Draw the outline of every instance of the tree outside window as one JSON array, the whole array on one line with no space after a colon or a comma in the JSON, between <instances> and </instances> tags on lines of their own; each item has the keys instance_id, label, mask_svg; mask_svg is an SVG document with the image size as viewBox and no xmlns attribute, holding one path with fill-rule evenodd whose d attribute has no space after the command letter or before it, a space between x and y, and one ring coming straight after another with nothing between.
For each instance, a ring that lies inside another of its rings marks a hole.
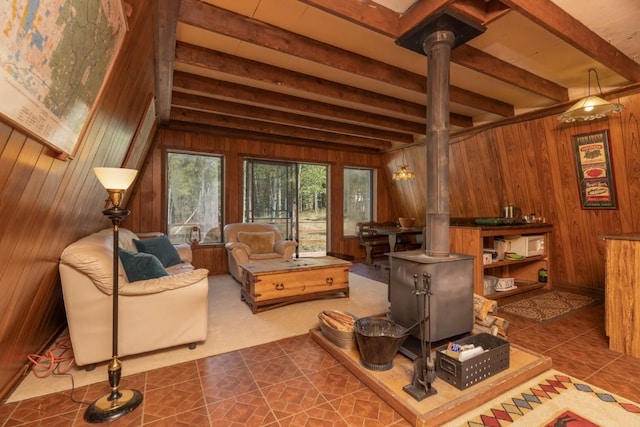
<instances>
[{"instance_id":1,"label":"tree outside window","mask_svg":"<svg viewBox=\"0 0 640 427\"><path fill-rule=\"evenodd\" d=\"M355 234L355 225L359 222L367 222L373 220L373 195L373 171L370 169L345 168L344 173L343 196L343 235L347 236L351 236Z\"/></svg>"},{"instance_id":2,"label":"tree outside window","mask_svg":"<svg viewBox=\"0 0 640 427\"><path fill-rule=\"evenodd\" d=\"M221 156L169 152L167 156L167 235L173 243L188 243L209 244L222 242L221 232L223 207L222 202L223 176Z\"/></svg>"}]
</instances>

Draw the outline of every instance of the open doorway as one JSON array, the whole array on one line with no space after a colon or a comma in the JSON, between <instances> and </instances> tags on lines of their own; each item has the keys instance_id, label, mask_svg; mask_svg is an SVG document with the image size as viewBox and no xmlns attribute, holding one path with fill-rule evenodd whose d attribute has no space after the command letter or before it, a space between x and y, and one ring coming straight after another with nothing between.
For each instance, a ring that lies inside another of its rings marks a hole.
<instances>
[{"instance_id":1,"label":"open doorway","mask_svg":"<svg viewBox=\"0 0 640 427\"><path fill-rule=\"evenodd\" d=\"M302 257L326 255L328 246L327 187L328 166L324 165L276 161L257 159L244 159L244 208L243 217L245 222L271 223L277 226L285 238L298 241L296 256Z\"/></svg>"}]
</instances>

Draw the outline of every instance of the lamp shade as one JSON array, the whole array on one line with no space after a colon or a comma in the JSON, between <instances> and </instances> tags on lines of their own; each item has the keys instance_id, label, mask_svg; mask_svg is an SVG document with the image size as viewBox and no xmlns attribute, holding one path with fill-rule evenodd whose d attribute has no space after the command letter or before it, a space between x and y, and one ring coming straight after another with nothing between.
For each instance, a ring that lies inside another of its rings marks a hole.
<instances>
[{"instance_id":1,"label":"lamp shade","mask_svg":"<svg viewBox=\"0 0 640 427\"><path fill-rule=\"evenodd\" d=\"M624 105L617 103L612 103L597 96L590 95L582 99L576 103L570 108L557 118L560 120L568 123L578 121L588 121L606 117L609 113L624 111Z\"/></svg>"},{"instance_id":2,"label":"lamp shade","mask_svg":"<svg viewBox=\"0 0 640 427\"><path fill-rule=\"evenodd\" d=\"M137 170L133 169L119 168L99 167L95 167L94 172L101 184L108 190L126 190L131 185L137 174Z\"/></svg>"},{"instance_id":3,"label":"lamp shade","mask_svg":"<svg viewBox=\"0 0 640 427\"><path fill-rule=\"evenodd\" d=\"M415 173L408 169L408 165L401 165L398 169L397 171L392 174L392 180L396 181L399 180L413 180L415 177Z\"/></svg>"}]
</instances>

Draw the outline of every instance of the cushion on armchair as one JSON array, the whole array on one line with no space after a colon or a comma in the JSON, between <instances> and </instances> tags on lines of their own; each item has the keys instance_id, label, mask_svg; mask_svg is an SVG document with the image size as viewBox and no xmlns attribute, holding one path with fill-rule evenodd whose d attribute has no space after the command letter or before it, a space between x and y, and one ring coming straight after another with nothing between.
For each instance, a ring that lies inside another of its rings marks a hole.
<instances>
[{"instance_id":1,"label":"cushion on armchair","mask_svg":"<svg viewBox=\"0 0 640 427\"><path fill-rule=\"evenodd\" d=\"M167 267L181 263L182 261L177 250L166 235L140 240L133 240L138 251L156 256L161 262L163 267Z\"/></svg>"},{"instance_id":2,"label":"cushion on armchair","mask_svg":"<svg viewBox=\"0 0 640 427\"><path fill-rule=\"evenodd\" d=\"M119 247L119 256L129 282L134 282L168 276L168 274L164 267L158 258L154 255L143 252L133 252Z\"/></svg>"},{"instance_id":3,"label":"cushion on armchair","mask_svg":"<svg viewBox=\"0 0 640 427\"><path fill-rule=\"evenodd\" d=\"M250 249L252 253L259 254L270 253L274 252L275 237L274 233L269 231L261 232L249 232L239 231L237 234L238 241L247 245Z\"/></svg>"}]
</instances>

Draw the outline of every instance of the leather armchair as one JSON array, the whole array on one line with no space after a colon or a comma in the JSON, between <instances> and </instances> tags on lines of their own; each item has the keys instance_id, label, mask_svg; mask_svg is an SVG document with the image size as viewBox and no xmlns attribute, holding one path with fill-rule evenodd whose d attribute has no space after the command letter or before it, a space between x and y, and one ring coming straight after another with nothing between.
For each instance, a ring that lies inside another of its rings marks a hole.
<instances>
[{"instance_id":1,"label":"leather armchair","mask_svg":"<svg viewBox=\"0 0 640 427\"><path fill-rule=\"evenodd\" d=\"M242 282L242 272L240 265L249 263L273 261L278 260L285 260L293 258L297 242L283 239L279 230L276 226L271 224L249 223L233 223L225 225L224 230L225 247L227 251L229 268L230 273L238 282Z\"/></svg>"}]
</instances>

